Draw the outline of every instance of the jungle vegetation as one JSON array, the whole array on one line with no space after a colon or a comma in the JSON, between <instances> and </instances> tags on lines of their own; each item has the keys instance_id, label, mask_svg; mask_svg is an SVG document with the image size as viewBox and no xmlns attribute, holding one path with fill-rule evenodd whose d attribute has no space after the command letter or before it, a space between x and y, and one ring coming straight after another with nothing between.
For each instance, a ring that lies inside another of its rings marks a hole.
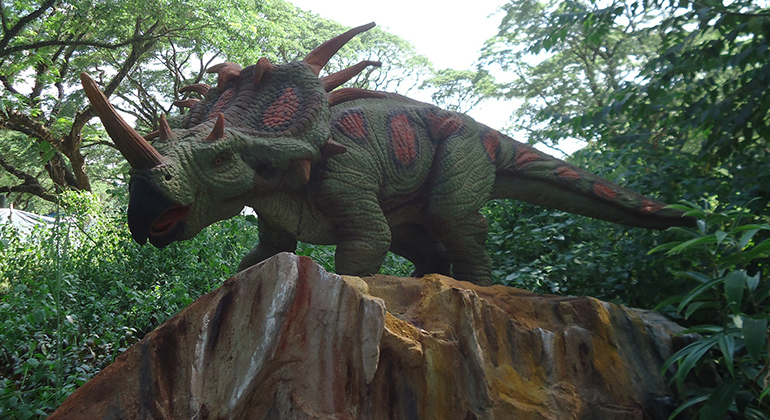
<instances>
[{"instance_id":1,"label":"jungle vegetation","mask_svg":"<svg viewBox=\"0 0 770 420\"><path fill-rule=\"evenodd\" d=\"M700 0L587 1L501 0L499 32L484 44L474 69L436 69L406 41L377 28L356 38L331 62L330 72L367 58L381 60L385 66L364 73L349 85L408 93L412 89L430 89L437 105L464 112L490 97L522 101L506 130L531 143L557 148L566 141L584 141L585 147L566 159L609 180L681 207L700 220L697 228L655 232L628 228L513 201L491 201L483 210L491 228L487 248L493 259L495 282L543 293L593 296L603 300L661 311L704 337L673 356L665 373L680 392L680 413L707 418L767 419L770 411L768 345L770 225L770 96L765 94L770 83L770 10L764 2ZM120 110L133 118L139 131L156 130L160 115L181 112L172 102L188 98L177 90L183 85L204 81L215 84L204 68L219 62L253 63L263 55L276 62L293 61L346 28L280 0L104 1L80 0L0 0L0 190L17 209L55 216L60 223L24 236L9 226L0 226L0 418L46 418L69 394L166 319L234 274L238 260L257 241L254 216L240 216L211 226L194 239L159 250L134 244L125 225L127 166L99 124L78 85L81 70L95 76ZM690 389L684 379L711 362L721 379L709 388ZM301 244L298 251L333 269L333 248ZM405 260L390 255L382 272L406 276L412 271Z\"/></svg>"}]
</instances>

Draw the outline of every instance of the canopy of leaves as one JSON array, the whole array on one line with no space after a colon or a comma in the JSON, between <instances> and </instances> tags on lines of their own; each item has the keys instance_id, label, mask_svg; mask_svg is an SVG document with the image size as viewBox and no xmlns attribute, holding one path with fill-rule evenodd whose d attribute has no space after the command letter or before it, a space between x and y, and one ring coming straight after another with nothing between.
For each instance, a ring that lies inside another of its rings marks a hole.
<instances>
[{"instance_id":1,"label":"canopy of leaves","mask_svg":"<svg viewBox=\"0 0 770 420\"><path fill-rule=\"evenodd\" d=\"M135 118L138 129L150 131L157 128L160 115L180 112L171 104L191 94L182 95L177 91L186 84L201 82L215 83L212 75L204 73L206 68L219 62L232 61L247 66L263 56L279 63L300 59L314 47L348 28L297 8L284 0L242 0L146 1L124 0L92 1L84 0L62 1L0 1L0 140L0 194L13 193L12 200L19 206L42 211L51 207L41 200L54 201L55 191L68 190L94 191L105 197L106 188L122 183L127 167L99 127L88 125L94 116L80 88L79 74L84 71L96 78L118 109ZM416 54L405 40L376 29L355 39L329 64L330 72L363 59L383 60L387 63L382 69L370 69L351 82L353 86L405 90L417 83L417 78L431 67L427 59Z\"/></svg>"}]
</instances>

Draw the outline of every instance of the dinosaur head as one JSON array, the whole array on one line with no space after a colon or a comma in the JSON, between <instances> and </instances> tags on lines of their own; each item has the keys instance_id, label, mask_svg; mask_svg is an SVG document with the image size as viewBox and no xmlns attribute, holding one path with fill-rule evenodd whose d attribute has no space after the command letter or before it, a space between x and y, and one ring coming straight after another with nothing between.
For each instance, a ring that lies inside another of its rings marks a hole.
<instances>
[{"instance_id":1,"label":"dinosaur head","mask_svg":"<svg viewBox=\"0 0 770 420\"><path fill-rule=\"evenodd\" d=\"M343 71L321 78L317 75L332 56L355 35L374 26L369 24L351 30L326 42L311 52L303 61L274 66L265 57L246 69L230 62L215 66L207 71L218 73L218 85L213 88L200 84L182 89L195 90L205 95L202 101L183 101L177 105L190 107L179 128L172 129L165 117L161 117L159 130L143 137L121 118L95 83L86 73L81 74L82 84L95 112L101 119L110 137L132 167L130 172L128 224L134 238L140 245L147 241L160 248L175 241L191 238L210 224L239 214L246 202L270 193L301 188L310 181L311 165L321 160L347 150L330 138L328 92L356 75L368 65L380 65L374 62L363 62ZM156 139L151 146L147 139Z\"/></svg>"}]
</instances>

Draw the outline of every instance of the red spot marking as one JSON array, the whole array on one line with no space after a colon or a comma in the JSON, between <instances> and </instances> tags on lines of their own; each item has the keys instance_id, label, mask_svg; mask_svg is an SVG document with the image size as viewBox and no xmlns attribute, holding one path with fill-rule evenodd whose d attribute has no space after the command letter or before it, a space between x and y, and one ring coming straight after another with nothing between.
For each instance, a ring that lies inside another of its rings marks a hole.
<instances>
[{"instance_id":1,"label":"red spot marking","mask_svg":"<svg viewBox=\"0 0 770 420\"><path fill-rule=\"evenodd\" d=\"M208 115L207 120L216 119L221 112L227 107L235 95L235 88L231 88L226 90L222 93L212 109Z\"/></svg>"},{"instance_id":2,"label":"red spot marking","mask_svg":"<svg viewBox=\"0 0 770 420\"><path fill-rule=\"evenodd\" d=\"M598 183L593 183L592 190L594 194L602 198L610 200L614 200L618 194L616 190L607 185L602 184Z\"/></svg>"},{"instance_id":3,"label":"red spot marking","mask_svg":"<svg viewBox=\"0 0 770 420\"><path fill-rule=\"evenodd\" d=\"M488 156L493 163L496 162L497 156L499 152L500 142L499 134L496 130L491 130L483 137L482 141Z\"/></svg>"},{"instance_id":4,"label":"red spot marking","mask_svg":"<svg viewBox=\"0 0 770 420\"><path fill-rule=\"evenodd\" d=\"M366 138L367 134L363 115L357 112L353 112L345 115L338 119L338 126L343 133L352 138L362 140Z\"/></svg>"},{"instance_id":5,"label":"red spot marking","mask_svg":"<svg viewBox=\"0 0 770 420\"><path fill-rule=\"evenodd\" d=\"M529 148L522 148L515 158L515 164L518 166L522 166L529 163L540 160L541 156L533 150Z\"/></svg>"},{"instance_id":6,"label":"red spot marking","mask_svg":"<svg viewBox=\"0 0 770 420\"><path fill-rule=\"evenodd\" d=\"M294 88L289 87L285 89L283 94L274 102L268 107L263 116L263 123L268 127L274 128L284 126L290 123L293 117L300 107L299 100Z\"/></svg>"},{"instance_id":7,"label":"red spot marking","mask_svg":"<svg viewBox=\"0 0 770 420\"><path fill-rule=\"evenodd\" d=\"M647 214L655 213L661 210L664 206L662 203L650 200L642 200L642 204L639 211L643 213L649 213Z\"/></svg>"},{"instance_id":8,"label":"red spot marking","mask_svg":"<svg viewBox=\"0 0 770 420\"><path fill-rule=\"evenodd\" d=\"M428 128L431 138L435 140L445 139L459 132L463 125L463 123L460 117L454 114L446 113L439 115L430 112L426 114L429 124Z\"/></svg>"},{"instance_id":9,"label":"red spot marking","mask_svg":"<svg viewBox=\"0 0 770 420\"><path fill-rule=\"evenodd\" d=\"M579 179L580 175L575 169L568 166L560 166L555 171L557 176L561 178L570 179Z\"/></svg>"},{"instance_id":10,"label":"red spot marking","mask_svg":"<svg viewBox=\"0 0 770 420\"><path fill-rule=\"evenodd\" d=\"M418 151L415 132L407 116L403 114L399 114L392 117L389 122L389 129L395 155L398 161L402 164L409 164L416 160Z\"/></svg>"}]
</instances>

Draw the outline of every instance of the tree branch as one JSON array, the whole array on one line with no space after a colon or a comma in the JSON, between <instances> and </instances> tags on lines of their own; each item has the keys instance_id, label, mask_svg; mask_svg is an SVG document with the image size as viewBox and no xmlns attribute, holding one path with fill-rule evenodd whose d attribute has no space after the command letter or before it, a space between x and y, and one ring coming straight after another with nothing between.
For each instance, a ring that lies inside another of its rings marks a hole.
<instances>
[{"instance_id":1,"label":"tree branch","mask_svg":"<svg viewBox=\"0 0 770 420\"><path fill-rule=\"evenodd\" d=\"M56 0L46 0L39 8L18 20L14 26L5 32L4 37L0 41L0 52L0 56L5 55L6 48L9 43L27 24L36 19L55 4ZM4 20L5 22L5 16L3 15Z\"/></svg>"},{"instance_id":2,"label":"tree branch","mask_svg":"<svg viewBox=\"0 0 770 420\"><path fill-rule=\"evenodd\" d=\"M56 200L55 196L51 195L47 191L39 182L37 178L23 171L19 170L7 162L1 154L0 157L0 165L9 173L23 181L23 183L19 185L7 187L0 187L0 193L18 192L29 193L48 201L55 202Z\"/></svg>"}]
</instances>

